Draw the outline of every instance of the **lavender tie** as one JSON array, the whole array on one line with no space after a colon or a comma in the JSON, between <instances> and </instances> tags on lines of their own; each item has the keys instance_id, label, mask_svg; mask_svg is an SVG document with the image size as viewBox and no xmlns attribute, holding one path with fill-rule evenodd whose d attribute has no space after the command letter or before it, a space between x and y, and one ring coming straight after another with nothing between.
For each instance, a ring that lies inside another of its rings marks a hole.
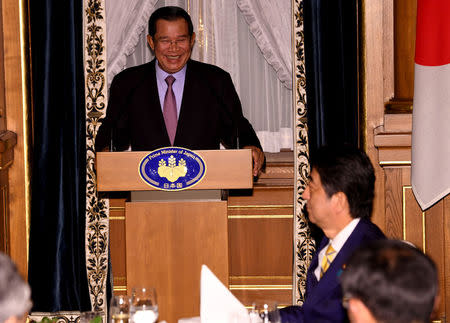
<instances>
[{"instance_id":1,"label":"lavender tie","mask_svg":"<svg viewBox=\"0 0 450 323\"><path fill-rule=\"evenodd\" d=\"M163 113L166 127L169 137L172 146L174 144L174 140L176 132L177 124L177 114L176 101L172 86L176 79L172 75L168 75L165 80L168 85L168 88L166 92L164 100Z\"/></svg>"}]
</instances>

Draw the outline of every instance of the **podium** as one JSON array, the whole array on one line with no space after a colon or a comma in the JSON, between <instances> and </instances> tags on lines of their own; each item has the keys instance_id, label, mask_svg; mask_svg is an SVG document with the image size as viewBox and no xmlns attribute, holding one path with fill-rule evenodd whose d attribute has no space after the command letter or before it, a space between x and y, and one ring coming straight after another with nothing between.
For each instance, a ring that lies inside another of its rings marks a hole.
<instances>
[{"instance_id":1,"label":"podium","mask_svg":"<svg viewBox=\"0 0 450 323\"><path fill-rule=\"evenodd\" d=\"M228 247L227 202L214 193L224 189L245 189L253 186L251 150L211 150L193 151L203 159L206 165L205 177L194 187L185 191L169 192L157 190L141 179L139 172L139 163L151 152L97 152L97 187L99 192L118 191L131 191L132 201L126 203L125 207L127 292L131 296L131 287L150 286L156 287L159 310L159 320L165 320L169 323L176 322L183 317L200 316L200 270L202 264L206 264L227 287L229 278L228 265Z\"/></svg>"}]
</instances>

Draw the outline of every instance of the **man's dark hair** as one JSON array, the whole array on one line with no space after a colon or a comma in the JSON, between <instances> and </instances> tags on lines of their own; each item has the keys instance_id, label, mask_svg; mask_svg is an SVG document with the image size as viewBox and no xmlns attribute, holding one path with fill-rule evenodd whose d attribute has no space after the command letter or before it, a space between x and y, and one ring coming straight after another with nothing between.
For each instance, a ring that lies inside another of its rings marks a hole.
<instances>
[{"instance_id":1,"label":"man's dark hair","mask_svg":"<svg viewBox=\"0 0 450 323\"><path fill-rule=\"evenodd\" d=\"M187 12L183 9L179 7L173 6L165 6L167 7L162 7L158 9L153 12L149 19L148 26L148 33L153 39L156 32L156 22L161 19L169 21L174 21L179 19L183 19L188 23L188 28L189 36L192 36L193 32L193 26L191 18Z\"/></svg>"},{"instance_id":2,"label":"man's dark hair","mask_svg":"<svg viewBox=\"0 0 450 323\"><path fill-rule=\"evenodd\" d=\"M343 145L345 146L324 146L318 149L311 157L311 168L317 171L325 191L329 197L338 192L342 192L346 195L349 205L350 213L353 218L370 218L373 204L375 176L373 167L369 158L363 151L351 146Z\"/></svg>"},{"instance_id":3,"label":"man's dark hair","mask_svg":"<svg viewBox=\"0 0 450 323\"><path fill-rule=\"evenodd\" d=\"M433 308L438 289L438 279L436 267L432 260L417 249L402 241L394 240L381 240L370 243L358 250L353 254L340 278L344 297L349 299L353 298L358 299L367 307L377 321L387 323L394 322L399 323L428 322Z\"/></svg>"}]
</instances>

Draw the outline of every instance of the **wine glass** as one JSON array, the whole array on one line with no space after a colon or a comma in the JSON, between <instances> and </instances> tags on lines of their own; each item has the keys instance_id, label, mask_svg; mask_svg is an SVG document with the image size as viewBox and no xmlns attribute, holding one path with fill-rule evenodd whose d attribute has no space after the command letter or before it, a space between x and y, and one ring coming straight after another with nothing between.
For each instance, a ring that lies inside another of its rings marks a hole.
<instances>
[{"instance_id":1,"label":"wine glass","mask_svg":"<svg viewBox=\"0 0 450 323\"><path fill-rule=\"evenodd\" d=\"M157 321L158 315L158 307L156 297L156 292L154 288L150 287L136 287L132 289L131 303L130 310L130 316L133 323L153 323Z\"/></svg>"},{"instance_id":2,"label":"wine glass","mask_svg":"<svg viewBox=\"0 0 450 323\"><path fill-rule=\"evenodd\" d=\"M264 301L260 302L254 302L251 309L249 314L251 323L281 323L281 320L278 308L276 302L271 302Z\"/></svg>"},{"instance_id":3,"label":"wine glass","mask_svg":"<svg viewBox=\"0 0 450 323\"><path fill-rule=\"evenodd\" d=\"M128 323L129 319L130 311L131 298L129 296L125 295L117 295L112 297L110 304L110 323Z\"/></svg>"}]
</instances>

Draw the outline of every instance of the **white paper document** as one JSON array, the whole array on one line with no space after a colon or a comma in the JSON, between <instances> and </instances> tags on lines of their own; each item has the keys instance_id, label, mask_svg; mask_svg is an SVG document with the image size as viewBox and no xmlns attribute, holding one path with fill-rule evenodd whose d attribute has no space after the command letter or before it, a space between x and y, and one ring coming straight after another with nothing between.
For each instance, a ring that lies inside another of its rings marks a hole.
<instances>
[{"instance_id":1,"label":"white paper document","mask_svg":"<svg viewBox=\"0 0 450 323\"><path fill-rule=\"evenodd\" d=\"M206 265L202 265L201 274L201 310L200 308L201 323L245 323L249 322L249 317L247 309L243 305L213 273Z\"/></svg>"}]
</instances>

